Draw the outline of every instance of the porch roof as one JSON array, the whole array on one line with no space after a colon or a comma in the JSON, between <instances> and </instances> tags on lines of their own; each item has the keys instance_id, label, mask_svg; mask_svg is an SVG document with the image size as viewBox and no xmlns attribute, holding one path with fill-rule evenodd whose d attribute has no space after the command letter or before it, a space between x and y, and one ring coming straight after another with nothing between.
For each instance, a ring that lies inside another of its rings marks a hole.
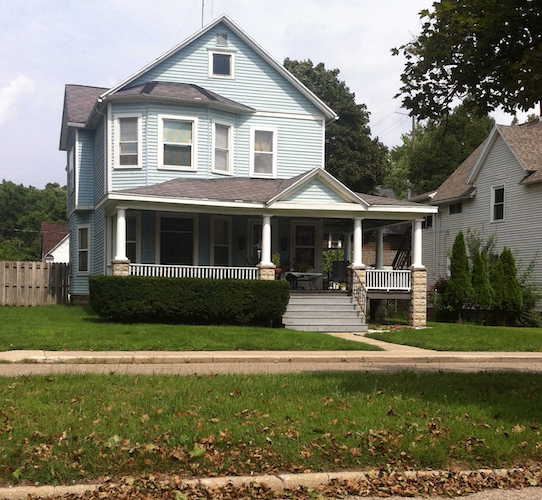
<instances>
[{"instance_id":1,"label":"porch roof","mask_svg":"<svg viewBox=\"0 0 542 500\"><path fill-rule=\"evenodd\" d=\"M239 202L249 202L266 204L275 199L283 192L307 176L307 172L288 179L268 179L241 177L213 178L209 179L179 178L152 185L138 187L126 189L118 192L132 195L153 196L164 198L175 198ZM361 193L354 193L369 206L390 206L399 208L428 207L423 204L392 198Z\"/></svg>"}]
</instances>

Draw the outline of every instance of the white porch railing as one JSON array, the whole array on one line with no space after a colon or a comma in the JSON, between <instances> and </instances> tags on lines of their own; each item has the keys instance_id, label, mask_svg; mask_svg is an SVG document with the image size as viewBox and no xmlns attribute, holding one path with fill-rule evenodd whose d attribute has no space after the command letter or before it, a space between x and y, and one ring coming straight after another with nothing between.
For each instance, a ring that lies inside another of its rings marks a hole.
<instances>
[{"instance_id":1,"label":"white porch railing","mask_svg":"<svg viewBox=\"0 0 542 500\"><path fill-rule=\"evenodd\" d=\"M130 264L130 275L136 276L153 277L186 278L230 279L238 279L255 280L259 279L258 268L254 267L237 267L213 266L166 265L149 264Z\"/></svg>"},{"instance_id":2,"label":"white porch railing","mask_svg":"<svg viewBox=\"0 0 542 500\"><path fill-rule=\"evenodd\" d=\"M405 291L411 291L411 270L393 270L371 269L366 270L366 288L369 290L383 290L388 291L392 290Z\"/></svg>"}]
</instances>

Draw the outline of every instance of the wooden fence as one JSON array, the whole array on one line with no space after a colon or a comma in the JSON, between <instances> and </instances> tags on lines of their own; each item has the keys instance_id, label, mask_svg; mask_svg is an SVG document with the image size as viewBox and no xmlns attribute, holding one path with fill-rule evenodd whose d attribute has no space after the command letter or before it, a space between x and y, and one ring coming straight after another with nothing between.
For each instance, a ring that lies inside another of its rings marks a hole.
<instances>
[{"instance_id":1,"label":"wooden fence","mask_svg":"<svg viewBox=\"0 0 542 500\"><path fill-rule=\"evenodd\" d=\"M0 306L32 306L54 304L64 304L68 302L69 275L69 264L22 261L0 261Z\"/></svg>"}]
</instances>

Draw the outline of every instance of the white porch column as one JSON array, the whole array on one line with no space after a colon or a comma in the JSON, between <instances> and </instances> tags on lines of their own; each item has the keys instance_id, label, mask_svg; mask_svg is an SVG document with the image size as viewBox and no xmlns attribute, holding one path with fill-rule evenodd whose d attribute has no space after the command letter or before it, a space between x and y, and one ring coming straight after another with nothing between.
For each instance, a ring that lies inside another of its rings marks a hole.
<instances>
[{"instance_id":1,"label":"white porch column","mask_svg":"<svg viewBox=\"0 0 542 500\"><path fill-rule=\"evenodd\" d=\"M380 227L376 231L376 252L375 265L376 269L384 269L384 228Z\"/></svg>"},{"instance_id":2,"label":"white porch column","mask_svg":"<svg viewBox=\"0 0 542 500\"><path fill-rule=\"evenodd\" d=\"M352 246L351 233L349 233L351 232L345 233L345 241L344 250L345 260L351 263L352 261Z\"/></svg>"},{"instance_id":3,"label":"white porch column","mask_svg":"<svg viewBox=\"0 0 542 500\"><path fill-rule=\"evenodd\" d=\"M258 266L260 270L260 279L265 280L275 280L274 264L272 262L272 256L271 254L272 250L271 227L271 216L263 214L262 219L261 255L261 260Z\"/></svg>"},{"instance_id":4,"label":"white porch column","mask_svg":"<svg viewBox=\"0 0 542 500\"><path fill-rule=\"evenodd\" d=\"M353 246L353 257L352 268L364 268L362 253L363 242L362 223L362 217L355 217L354 220Z\"/></svg>"},{"instance_id":5,"label":"white porch column","mask_svg":"<svg viewBox=\"0 0 542 500\"><path fill-rule=\"evenodd\" d=\"M422 262L422 219L417 219L412 222L412 267L415 269L425 269Z\"/></svg>"},{"instance_id":6,"label":"white porch column","mask_svg":"<svg viewBox=\"0 0 542 500\"><path fill-rule=\"evenodd\" d=\"M127 261L126 250L126 212L125 208L118 207L116 213L116 239L115 254L114 261Z\"/></svg>"}]
</instances>

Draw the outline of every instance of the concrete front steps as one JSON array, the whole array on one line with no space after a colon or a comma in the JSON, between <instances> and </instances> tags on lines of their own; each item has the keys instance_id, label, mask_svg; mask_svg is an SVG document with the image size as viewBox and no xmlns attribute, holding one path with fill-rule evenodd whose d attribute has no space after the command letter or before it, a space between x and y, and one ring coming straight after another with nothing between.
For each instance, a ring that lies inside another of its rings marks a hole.
<instances>
[{"instance_id":1,"label":"concrete front steps","mask_svg":"<svg viewBox=\"0 0 542 500\"><path fill-rule=\"evenodd\" d=\"M297 330L335 333L340 332L367 332L367 325L361 320L358 307L346 292L300 292L292 291L289 302L283 321L286 328Z\"/></svg>"}]
</instances>

